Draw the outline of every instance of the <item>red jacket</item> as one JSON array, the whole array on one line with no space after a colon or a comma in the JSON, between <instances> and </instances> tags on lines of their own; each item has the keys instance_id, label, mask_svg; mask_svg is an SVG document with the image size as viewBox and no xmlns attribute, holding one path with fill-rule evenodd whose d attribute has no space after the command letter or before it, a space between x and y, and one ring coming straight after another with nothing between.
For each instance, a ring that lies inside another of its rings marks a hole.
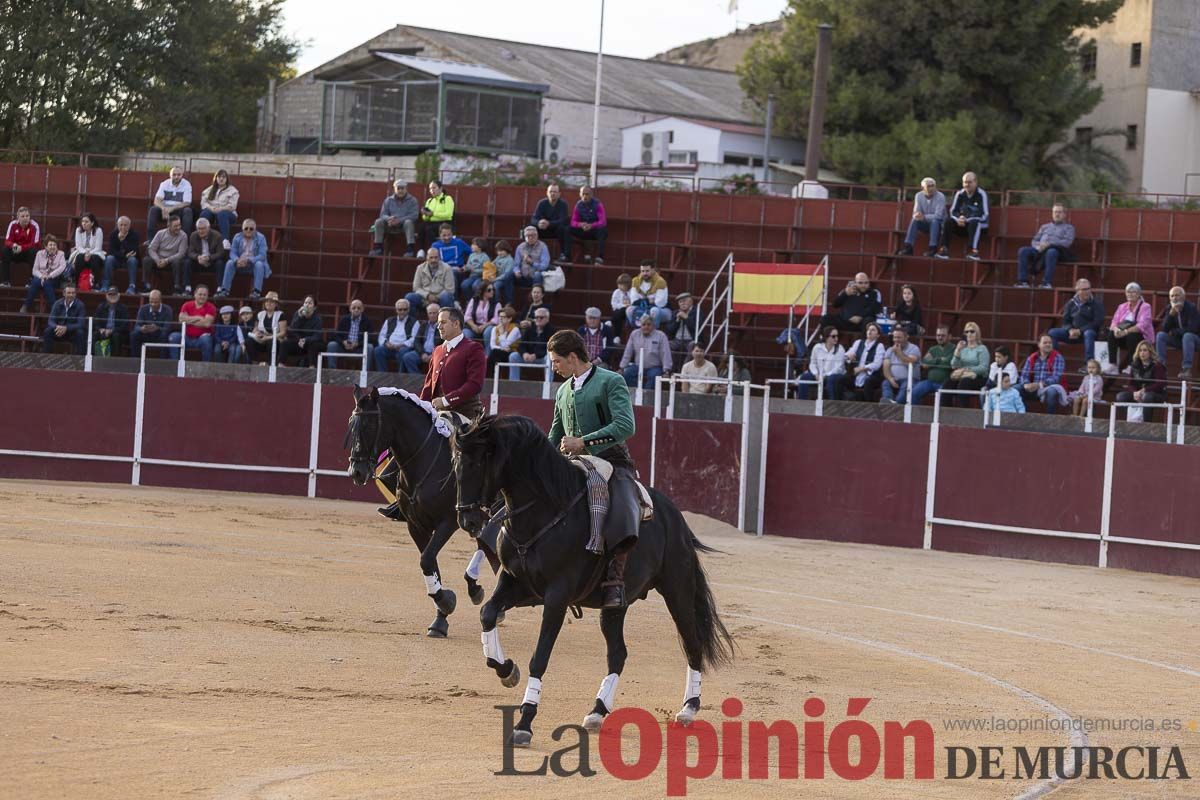
<instances>
[{"instance_id":1,"label":"red jacket","mask_svg":"<svg viewBox=\"0 0 1200 800\"><path fill-rule=\"evenodd\" d=\"M486 374L486 356L482 345L464 336L452 350L447 353L445 343L438 345L434 350L420 395L422 400L431 401L437 397L444 397L448 407L452 409L477 399L482 389Z\"/></svg>"},{"instance_id":2,"label":"red jacket","mask_svg":"<svg viewBox=\"0 0 1200 800\"><path fill-rule=\"evenodd\" d=\"M6 231L4 246L10 248L14 245L20 245L23 250L36 250L40 247L41 241L40 228L36 222L31 220L29 225L23 229L15 219L10 222Z\"/></svg>"}]
</instances>

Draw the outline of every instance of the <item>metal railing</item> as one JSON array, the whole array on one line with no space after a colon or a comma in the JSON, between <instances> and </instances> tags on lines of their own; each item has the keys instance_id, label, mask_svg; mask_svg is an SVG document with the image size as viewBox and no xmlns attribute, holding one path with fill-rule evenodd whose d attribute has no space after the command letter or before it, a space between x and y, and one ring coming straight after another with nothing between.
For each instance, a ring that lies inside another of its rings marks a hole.
<instances>
[{"instance_id":1,"label":"metal railing","mask_svg":"<svg viewBox=\"0 0 1200 800\"><path fill-rule=\"evenodd\" d=\"M511 362L497 363L493 367L492 390L489 400L489 414L493 416L499 413L500 368L505 368L511 370L541 370L544 374L541 397L544 401L551 399L553 382L551 364L548 357L544 357L544 363Z\"/></svg>"},{"instance_id":2,"label":"metal railing","mask_svg":"<svg viewBox=\"0 0 1200 800\"><path fill-rule=\"evenodd\" d=\"M728 353L729 322L732 311L733 263L733 253L730 252L697 302L697 318L701 320L696 335L698 340L707 341L705 348L706 355L710 351L717 336L723 334L722 350ZM724 319L718 326L716 322L716 314L724 309ZM710 300L711 306L709 313L704 316L703 307L706 300ZM725 282L724 291L719 288L723 277ZM711 335L705 336L705 331L709 331Z\"/></svg>"},{"instance_id":3,"label":"metal railing","mask_svg":"<svg viewBox=\"0 0 1200 800\"><path fill-rule=\"evenodd\" d=\"M799 324L795 322L795 310L807 293L813 280L820 272L823 276L821 295L821 314L823 318L827 312L829 273L829 255L825 254L818 266L818 270L811 274L789 307L788 316L788 330L798 329L801 323L804 327L804 334L802 338L806 348L811 346L814 334L809 332L809 322L811 318L814 306L810 303ZM785 380L791 379L791 367L793 359L789 357L785 361ZM818 325L817 336L821 332Z\"/></svg>"}]
</instances>

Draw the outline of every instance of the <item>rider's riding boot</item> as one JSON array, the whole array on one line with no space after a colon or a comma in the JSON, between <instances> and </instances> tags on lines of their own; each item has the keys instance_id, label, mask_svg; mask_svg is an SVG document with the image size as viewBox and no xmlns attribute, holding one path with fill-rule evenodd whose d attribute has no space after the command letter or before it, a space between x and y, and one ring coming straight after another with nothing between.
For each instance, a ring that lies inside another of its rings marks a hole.
<instances>
[{"instance_id":1,"label":"rider's riding boot","mask_svg":"<svg viewBox=\"0 0 1200 800\"><path fill-rule=\"evenodd\" d=\"M397 501L387 506L382 506L377 508L377 512L386 518L398 521L404 521L404 517Z\"/></svg>"},{"instance_id":2,"label":"rider's riding boot","mask_svg":"<svg viewBox=\"0 0 1200 800\"><path fill-rule=\"evenodd\" d=\"M603 595L603 608L623 608L626 604L624 586L624 571L628 555L628 549L613 555L608 563L605 580L601 584Z\"/></svg>"}]
</instances>

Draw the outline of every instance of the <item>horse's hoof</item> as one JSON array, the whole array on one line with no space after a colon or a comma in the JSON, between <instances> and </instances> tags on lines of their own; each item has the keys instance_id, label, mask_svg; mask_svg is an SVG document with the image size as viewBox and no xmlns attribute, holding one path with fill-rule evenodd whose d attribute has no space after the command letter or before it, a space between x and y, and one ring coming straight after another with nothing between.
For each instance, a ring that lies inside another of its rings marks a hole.
<instances>
[{"instance_id":1,"label":"horse's hoof","mask_svg":"<svg viewBox=\"0 0 1200 800\"><path fill-rule=\"evenodd\" d=\"M509 676L501 678L502 687L511 688L517 685L520 680L520 673L519 668L514 662Z\"/></svg>"},{"instance_id":2,"label":"horse's hoof","mask_svg":"<svg viewBox=\"0 0 1200 800\"><path fill-rule=\"evenodd\" d=\"M603 715L593 712L584 717L583 725L584 729L590 732L598 732L600 729L605 718Z\"/></svg>"},{"instance_id":3,"label":"horse's hoof","mask_svg":"<svg viewBox=\"0 0 1200 800\"><path fill-rule=\"evenodd\" d=\"M532 737L532 732L519 729L514 729L511 738L512 745L516 747L529 747L531 743Z\"/></svg>"},{"instance_id":4,"label":"horse's hoof","mask_svg":"<svg viewBox=\"0 0 1200 800\"><path fill-rule=\"evenodd\" d=\"M689 726L694 721L699 709L699 698L689 698L679 712L675 715L675 721L685 726Z\"/></svg>"},{"instance_id":5,"label":"horse's hoof","mask_svg":"<svg viewBox=\"0 0 1200 800\"><path fill-rule=\"evenodd\" d=\"M448 620L443 616L439 614L427 629L427 637L445 639L448 635Z\"/></svg>"},{"instance_id":6,"label":"horse's hoof","mask_svg":"<svg viewBox=\"0 0 1200 800\"><path fill-rule=\"evenodd\" d=\"M473 605L480 605L485 598L485 591L477 582L467 579L468 591L469 598Z\"/></svg>"},{"instance_id":7,"label":"horse's hoof","mask_svg":"<svg viewBox=\"0 0 1200 800\"><path fill-rule=\"evenodd\" d=\"M444 587L434 596L435 607L436 606L441 615L448 616L453 613L456 608L457 601L455 593L451 590Z\"/></svg>"}]
</instances>

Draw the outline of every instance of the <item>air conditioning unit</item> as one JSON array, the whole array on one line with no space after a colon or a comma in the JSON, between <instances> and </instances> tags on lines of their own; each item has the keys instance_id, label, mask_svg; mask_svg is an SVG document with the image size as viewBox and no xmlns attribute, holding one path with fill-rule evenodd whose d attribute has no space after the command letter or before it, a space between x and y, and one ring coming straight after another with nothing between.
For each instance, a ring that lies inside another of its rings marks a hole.
<instances>
[{"instance_id":1,"label":"air conditioning unit","mask_svg":"<svg viewBox=\"0 0 1200 800\"><path fill-rule=\"evenodd\" d=\"M669 159L670 131L661 131L659 132L646 132L641 135L641 152L640 165L645 166L663 166Z\"/></svg>"},{"instance_id":2,"label":"air conditioning unit","mask_svg":"<svg viewBox=\"0 0 1200 800\"><path fill-rule=\"evenodd\" d=\"M543 160L553 165L557 165L565 159L566 145L566 141L564 137L558 134L552 134L548 133L543 135Z\"/></svg>"}]
</instances>

